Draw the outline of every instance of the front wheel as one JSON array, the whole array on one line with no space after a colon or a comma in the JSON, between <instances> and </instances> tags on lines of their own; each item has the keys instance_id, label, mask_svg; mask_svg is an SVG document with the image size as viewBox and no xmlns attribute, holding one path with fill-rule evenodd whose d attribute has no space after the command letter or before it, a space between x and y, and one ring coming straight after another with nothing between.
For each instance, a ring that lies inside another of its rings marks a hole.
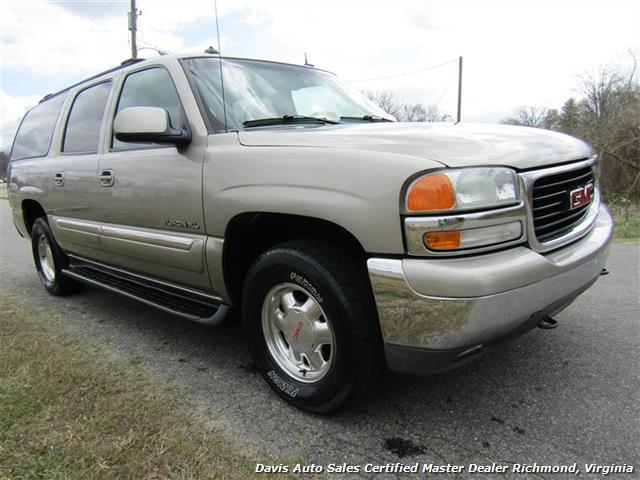
<instances>
[{"instance_id":1,"label":"front wheel","mask_svg":"<svg viewBox=\"0 0 640 480\"><path fill-rule=\"evenodd\" d=\"M380 339L372 295L363 266L354 261L350 251L326 242L309 240L292 242L277 246L263 254L252 266L246 278L243 294L243 320L252 353L259 369L271 387L285 400L302 409L317 413L328 413L337 410L348 401L364 394L372 385L381 368Z\"/></svg>"}]
</instances>

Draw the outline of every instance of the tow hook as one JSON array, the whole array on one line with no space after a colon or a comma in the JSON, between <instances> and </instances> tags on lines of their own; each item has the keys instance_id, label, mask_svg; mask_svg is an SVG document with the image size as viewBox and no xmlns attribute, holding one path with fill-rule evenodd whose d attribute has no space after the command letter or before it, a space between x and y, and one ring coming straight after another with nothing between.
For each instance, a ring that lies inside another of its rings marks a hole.
<instances>
[{"instance_id":1,"label":"tow hook","mask_svg":"<svg viewBox=\"0 0 640 480\"><path fill-rule=\"evenodd\" d=\"M605 276L609 274L610 273L608 269L607 268L603 268L600 273L601 276Z\"/></svg>"},{"instance_id":2,"label":"tow hook","mask_svg":"<svg viewBox=\"0 0 640 480\"><path fill-rule=\"evenodd\" d=\"M558 322L554 319L547 315L540 320L540 321L537 326L541 329L553 329L557 327L558 326Z\"/></svg>"}]
</instances>

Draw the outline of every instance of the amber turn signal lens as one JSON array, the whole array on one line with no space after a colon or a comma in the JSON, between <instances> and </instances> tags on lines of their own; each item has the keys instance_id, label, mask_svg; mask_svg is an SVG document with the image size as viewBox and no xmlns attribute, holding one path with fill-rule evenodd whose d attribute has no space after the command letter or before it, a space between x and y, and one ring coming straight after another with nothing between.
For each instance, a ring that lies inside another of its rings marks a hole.
<instances>
[{"instance_id":1,"label":"amber turn signal lens","mask_svg":"<svg viewBox=\"0 0 640 480\"><path fill-rule=\"evenodd\" d=\"M422 177L413 183L408 193L407 202L407 209L410 211L427 211L448 210L455 206L456 200L454 190L450 180L448 176L442 173L437 173Z\"/></svg>"},{"instance_id":2,"label":"amber turn signal lens","mask_svg":"<svg viewBox=\"0 0 640 480\"><path fill-rule=\"evenodd\" d=\"M432 250L449 250L458 249L460 246L462 234L458 231L448 231L446 232L429 232L424 235L424 242L427 247Z\"/></svg>"}]
</instances>

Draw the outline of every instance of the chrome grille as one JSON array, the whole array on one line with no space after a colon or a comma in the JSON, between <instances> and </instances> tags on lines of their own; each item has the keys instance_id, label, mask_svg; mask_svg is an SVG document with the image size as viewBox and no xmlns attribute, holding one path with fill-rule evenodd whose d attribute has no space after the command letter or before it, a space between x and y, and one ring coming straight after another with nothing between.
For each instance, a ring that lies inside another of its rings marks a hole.
<instances>
[{"instance_id":1,"label":"chrome grille","mask_svg":"<svg viewBox=\"0 0 640 480\"><path fill-rule=\"evenodd\" d=\"M594 182L593 169L590 166L538 178L533 184L532 199L533 227L538 242L542 243L547 242L564 235L583 220L588 212L591 202L574 209L570 209L570 192L578 188Z\"/></svg>"}]
</instances>

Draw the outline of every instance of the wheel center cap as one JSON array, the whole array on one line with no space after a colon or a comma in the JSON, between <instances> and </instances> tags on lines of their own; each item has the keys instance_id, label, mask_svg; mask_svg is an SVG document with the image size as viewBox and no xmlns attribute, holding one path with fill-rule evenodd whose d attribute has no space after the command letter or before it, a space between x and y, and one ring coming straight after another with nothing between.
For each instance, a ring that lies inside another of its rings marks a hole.
<instances>
[{"instance_id":1,"label":"wheel center cap","mask_svg":"<svg viewBox=\"0 0 640 480\"><path fill-rule=\"evenodd\" d=\"M311 321L303 314L297 311L291 311L284 317L287 325L285 332L284 332L288 343L297 352L305 353L309 351L313 344L313 333Z\"/></svg>"}]
</instances>

